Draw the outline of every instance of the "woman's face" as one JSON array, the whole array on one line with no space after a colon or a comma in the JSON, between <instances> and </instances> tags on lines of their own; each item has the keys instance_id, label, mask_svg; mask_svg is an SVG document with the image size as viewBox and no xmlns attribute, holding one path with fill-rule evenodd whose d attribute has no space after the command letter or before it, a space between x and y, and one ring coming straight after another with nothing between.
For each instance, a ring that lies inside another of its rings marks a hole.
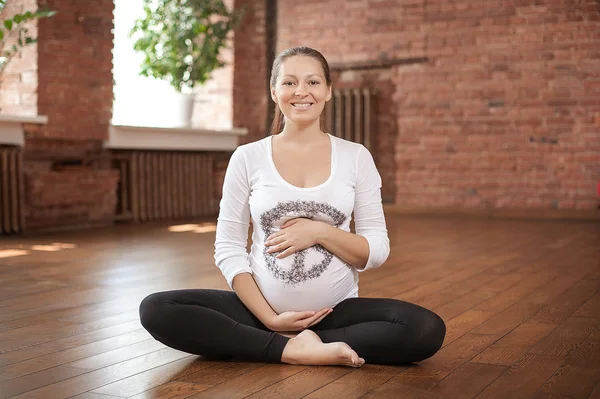
<instances>
[{"instance_id":1,"label":"woman's face","mask_svg":"<svg viewBox=\"0 0 600 399\"><path fill-rule=\"evenodd\" d=\"M278 78L275 87L271 87L271 93L273 101L275 101L287 119L297 123L310 123L319 118L325 106L325 102L330 100L331 96L331 87L328 88L322 67L319 61L309 56L294 56L285 60L280 67Z\"/></svg>"}]
</instances>

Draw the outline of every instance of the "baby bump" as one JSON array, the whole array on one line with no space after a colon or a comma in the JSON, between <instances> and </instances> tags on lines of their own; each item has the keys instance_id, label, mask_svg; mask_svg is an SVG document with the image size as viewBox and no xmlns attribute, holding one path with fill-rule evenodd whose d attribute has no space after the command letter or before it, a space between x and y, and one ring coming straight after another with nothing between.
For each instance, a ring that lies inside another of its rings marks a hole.
<instances>
[{"instance_id":1,"label":"baby bump","mask_svg":"<svg viewBox=\"0 0 600 399\"><path fill-rule=\"evenodd\" d=\"M358 277L355 270L335 257L327 264L329 265L321 270L320 263L312 264L308 268L294 267L294 262L279 264L275 270L268 267L254 269L255 279L265 298L277 313L293 310L294 311L319 310L326 307L332 307L348 297L356 296L358 291Z\"/></svg>"}]
</instances>

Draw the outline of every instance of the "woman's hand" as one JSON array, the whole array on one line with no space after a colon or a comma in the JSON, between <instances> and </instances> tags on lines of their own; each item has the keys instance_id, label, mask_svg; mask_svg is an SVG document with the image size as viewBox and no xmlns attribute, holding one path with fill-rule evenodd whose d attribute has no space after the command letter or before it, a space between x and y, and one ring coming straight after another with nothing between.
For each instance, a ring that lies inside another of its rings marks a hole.
<instances>
[{"instance_id":1,"label":"woman's hand","mask_svg":"<svg viewBox=\"0 0 600 399\"><path fill-rule=\"evenodd\" d=\"M272 320L268 323L267 327L273 331L278 332L285 332L302 331L318 323L334 310L330 308L324 308L317 312L311 311L298 312L292 311L284 312L278 315L274 316Z\"/></svg>"},{"instance_id":2,"label":"woman's hand","mask_svg":"<svg viewBox=\"0 0 600 399\"><path fill-rule=\"evenodd\" d=\"M324 226L322 222L310 220L305 218L297 218L287 221L281 228L281 230L270 235L265 242L265 247L271 247L266 251L270 253L283 251L276 256L279 260L292 254L313 246L317 244L317 238Z\"/></svg>"}]
</instances>

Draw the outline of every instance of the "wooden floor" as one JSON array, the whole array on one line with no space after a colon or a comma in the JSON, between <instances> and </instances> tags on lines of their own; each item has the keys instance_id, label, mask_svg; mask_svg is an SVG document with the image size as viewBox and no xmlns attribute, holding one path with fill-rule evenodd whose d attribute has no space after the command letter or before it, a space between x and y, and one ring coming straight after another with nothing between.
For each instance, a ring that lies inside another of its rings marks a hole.
<instances>
[{"instance_id":1,"label":"wooden floor","mask_svg":"<svg viewBox=\"0 0 600 399\"><path fill-rule=\"evenodd\" d=\"M447 323L448 333L441 352L418 365L397 367L366 365L359 369L211 361L164 347L141 328L137 311L141 298L154 291L197 287L227 288L213 261L213 233L211 228L170 233L165 225L123 226L97 231L25 238L0 238L0 398L115 398L321 398L600 398L600 224L590 223L388 218L392 249L389 261L381 268L361 275L360 296L397 298L417 303L437 311Z\"/></svg>"}]
</instances>

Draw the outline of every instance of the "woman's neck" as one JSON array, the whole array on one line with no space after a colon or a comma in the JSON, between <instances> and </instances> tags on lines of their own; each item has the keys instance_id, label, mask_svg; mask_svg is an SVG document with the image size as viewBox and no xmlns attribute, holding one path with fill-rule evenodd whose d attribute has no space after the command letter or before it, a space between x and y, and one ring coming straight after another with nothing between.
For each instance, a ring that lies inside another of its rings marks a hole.
<instances>
[{"instance_id":1,"label":"woman's neck","mask_svg":"<svg viewBox=\"0 0 600 399\"><path fill-rule=\"evenodd\" d=\"M307 142L312 141L319 138L325 133L321 131L319 120L307 125L300 125L296 123L286 120L283 130L277 135L280 136L287 141L302 142Z\"/></svg>"}]
</instances>

